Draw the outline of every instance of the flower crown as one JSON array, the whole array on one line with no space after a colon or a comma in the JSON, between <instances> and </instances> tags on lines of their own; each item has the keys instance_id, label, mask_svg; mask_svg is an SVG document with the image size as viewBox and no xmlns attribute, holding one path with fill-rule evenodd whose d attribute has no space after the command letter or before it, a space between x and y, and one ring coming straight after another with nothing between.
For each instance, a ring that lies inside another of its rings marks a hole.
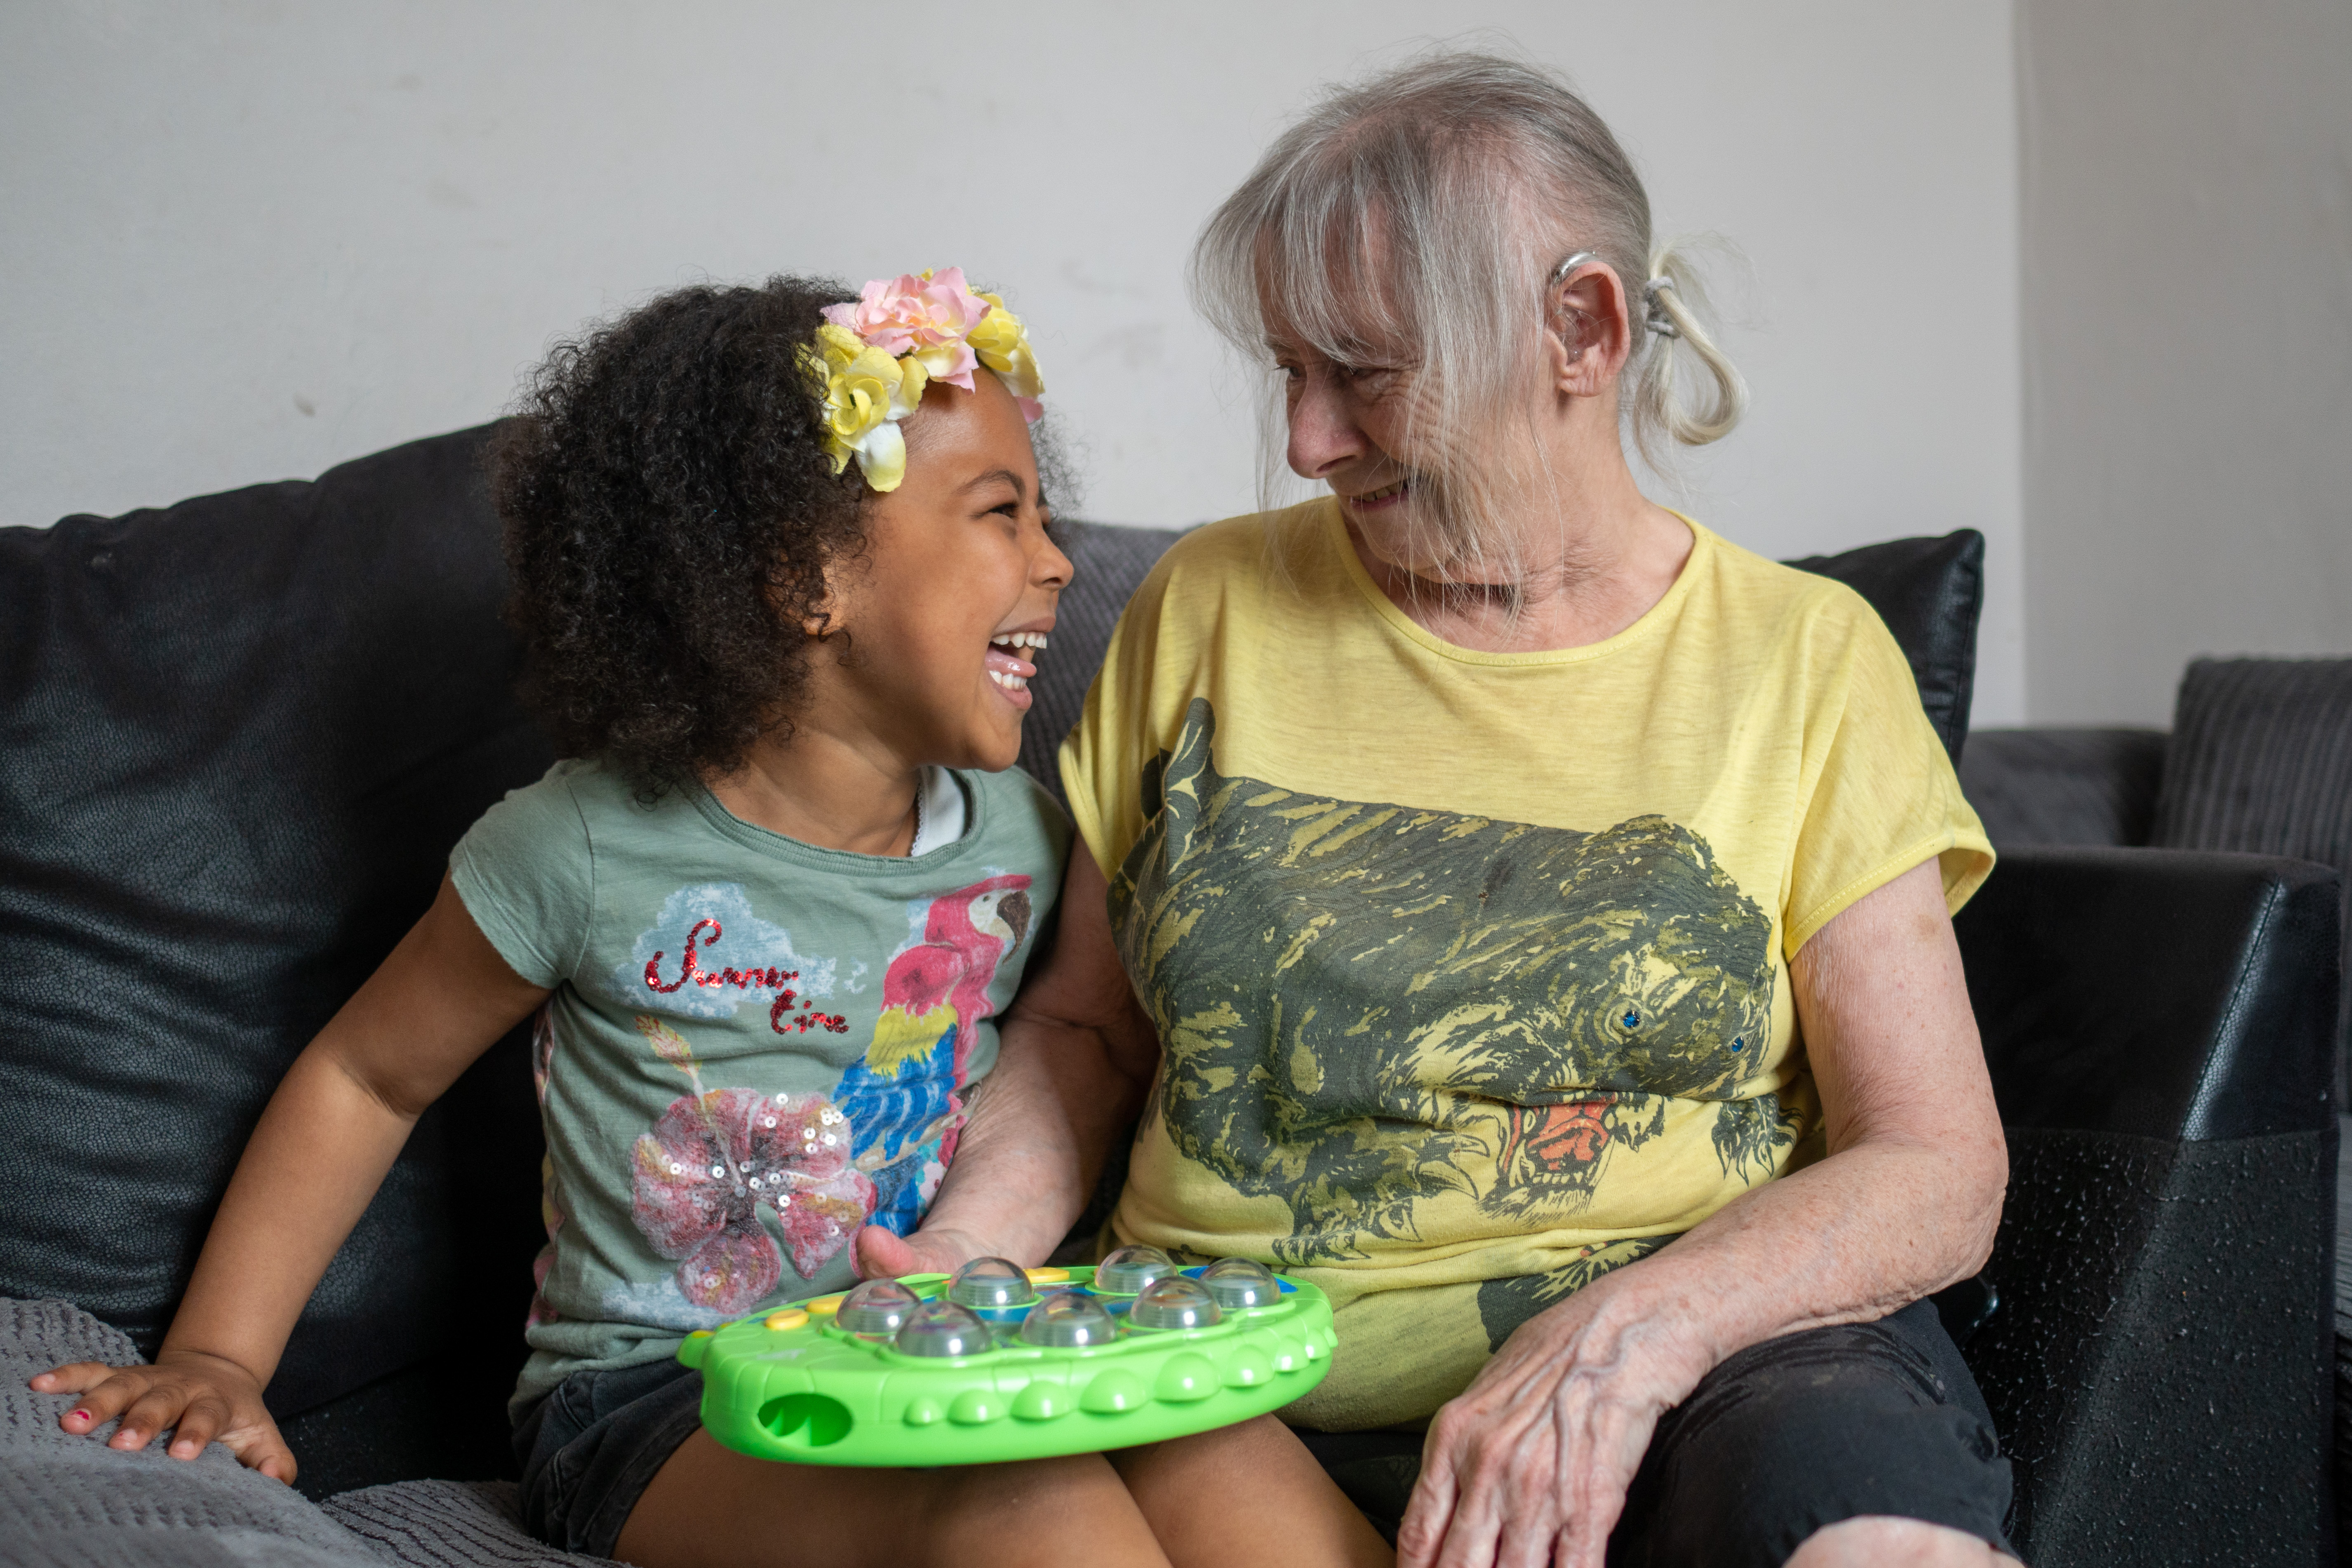
<instances>
[{"instance_id":1,"label":"flower crown","mask_svg":"<svg viewBox=\"0 0 2352 1568\"><path fill-rule=\"evenodd\" d=\"M838 475L855 455L866 483L878 493L896 489L905 476L905 447L898 423L915 411L929 381L940 380L971 392L973 369L983 365L1000 377L1031 423L1042 416L1042 383L1023 321L1005 309L1001 296L971 292L960 267L866 282L856 303L825 307L814 346L803 352L803 363L823 392L825 448Z\"/></svg>"}]
</instances>

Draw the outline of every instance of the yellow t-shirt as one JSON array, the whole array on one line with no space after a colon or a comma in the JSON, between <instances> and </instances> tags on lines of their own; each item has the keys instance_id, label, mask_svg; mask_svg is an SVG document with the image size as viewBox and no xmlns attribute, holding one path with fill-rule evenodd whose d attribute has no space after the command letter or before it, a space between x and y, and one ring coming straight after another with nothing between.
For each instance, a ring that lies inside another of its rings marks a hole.
<instances>
[{"instance_id":1,"label":"yellow t-shirt","mask_svg":"<svg viewBox=\"0 0 2352 1568\"><path fill-rule=\"evenodd\" d=\"M1572 650L1494 655L1445 644L1387 600L1358 561L1332 500L1201 528L1174 546L1130 602L1060 763L1079 832L1108 876L1113 936L1163 1047L1114 1232L1192 1258L1250 1256L1309 1279L1333 1296L1341 1342L1326 1383L1285 1414L1299 1425L1350 1430L1423 1419L1456 1393L1521 1321L1605 1270L1643 1256L1820 1150L1820 1114L1790 994L1786 960L1841 909L1934 856L1955 910L1990 872L1993 854L1921 706L1906 659L1867 603L1843 584L1768 562L1697 526L1686 565L1661 602L1616 637Z\"/></svg>"}]
</instances>

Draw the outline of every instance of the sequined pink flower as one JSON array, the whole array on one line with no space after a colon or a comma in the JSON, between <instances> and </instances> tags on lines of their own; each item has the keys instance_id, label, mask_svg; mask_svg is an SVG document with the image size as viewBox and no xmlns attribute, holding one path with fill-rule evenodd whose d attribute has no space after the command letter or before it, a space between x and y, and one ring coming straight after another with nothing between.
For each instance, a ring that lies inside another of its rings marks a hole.
<instances>
[{"instance_id":1,"label":"sequined pink flower","mask_svg":"<svg viewBox=\"0 0 2352 1568\"><path fill-rule=\"evenodd\" d=\"M950 268L925 277L908 274L891 280L877 279L866 282L856 303L825 307L824 319L896 357L913 352L921 359L931 379L945 381L966 391L975 390L971 374L980 362L966 338L990 312L992 306L970 290L961 268Z\"/></svg>"},{"instance_id":2,"label":"sequined pink flower","mask_svg":"<svg viewBox=\"0 0 2352 1568\"><path fill-rule=\"evenodd\" d=\"M775 1215L800 1275L810 1277L845 1247L874 1208L876 1194L868 1177L851 1167L847 1119L822 1094L765 1096L744 1088L678 1097L634 1147L633 1217L656 1251L678 1261L677 1283L688 1301L730 1316L746 1311L777 1287L782 1259L759 1217L763 1207Z\"/></svg>"}]
</instances>

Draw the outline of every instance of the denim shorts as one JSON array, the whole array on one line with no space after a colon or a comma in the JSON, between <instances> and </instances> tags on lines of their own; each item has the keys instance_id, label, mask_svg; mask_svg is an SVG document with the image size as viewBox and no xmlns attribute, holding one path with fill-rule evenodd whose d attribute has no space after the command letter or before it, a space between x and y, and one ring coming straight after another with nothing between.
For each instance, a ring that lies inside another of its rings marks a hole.
<instances>
[{"instance_id":1,"label":"denim shorts","mask_svg":"<svg viewBox=\"0 0 2352 1568\"><path fill-rule=\"evenodd\" d=\"M623 1527L655 1475L700 1424L701 1373L667 1358L614 1371L580 1371L564 1379L514 1428L513 1440L520 1468L520 1495L525 1528L550 1546L601 1557L613 1557Z\"/></svg>"},{"instance_id":2,"label":"denim shorts","mask_svg":"<svg viewBox=\"0 0 2352 1568\"><path fill-rule=\"evenodd\" d=\"M1759 1343L1727 1359L1660 1420L1609 1545L1609 1568L1778 1568L1814 1531L1843 1520L1881 1514L1913 1519L1958 1530L2014 1554L2004 1535L2013 1484L1980 1392L1929 1301L1921 1301L1875 1322L1804 1331ZM1351 1500L1391 1540L1420 1471L1422 1436L1397 1432L1328 1434L1301 1430L1298 1435Z\"/></svg>"},{"instance_id":3,"label":"denim shorts","mask_svg":"<svg viewBox=\"0 0 2352 1568\"><path fill-rule=\"evenodd\" d=\"M1728 1358L1660 1421L1609 1546L1610 1568L1778 1568L1805 1538L1825 1525L1864 1515L1895 1515L1951 1527L2011 1552L2004 1534L2012 1481L1982 1397L1930 1302L1922 1301L1874 1323L1815 1329L1761 1342ZM525 1524L542 1542L566 1550L610 1557L630 1513L655 1475L699 1424L700 1374L667 1359L637 1367L572 1373L528 1415L515 1431ZM1300 1429L1298 1436L1351 1500L1391 1540L1419 1472L1422 1436L1391 1432L1328 1434Z\"/></svg>"}]
</instances>

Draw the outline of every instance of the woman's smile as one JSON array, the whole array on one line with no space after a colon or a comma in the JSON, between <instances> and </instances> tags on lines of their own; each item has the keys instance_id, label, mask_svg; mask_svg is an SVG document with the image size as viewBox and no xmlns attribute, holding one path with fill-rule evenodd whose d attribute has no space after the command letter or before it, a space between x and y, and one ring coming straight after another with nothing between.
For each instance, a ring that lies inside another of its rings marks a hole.
<instances>
[{"instance_id":1,"label":"woman's smile","mask_svg":"<svg viewBox=\"0 0 2352 1568\"><path fill-rule=\"evenodd\" d=\"M1360 519L1376 516L1401 507L1412 491L1412 481L1404 479L1360 495L1340 497L1344 507Z\"/></svg>"}]
</instances>

